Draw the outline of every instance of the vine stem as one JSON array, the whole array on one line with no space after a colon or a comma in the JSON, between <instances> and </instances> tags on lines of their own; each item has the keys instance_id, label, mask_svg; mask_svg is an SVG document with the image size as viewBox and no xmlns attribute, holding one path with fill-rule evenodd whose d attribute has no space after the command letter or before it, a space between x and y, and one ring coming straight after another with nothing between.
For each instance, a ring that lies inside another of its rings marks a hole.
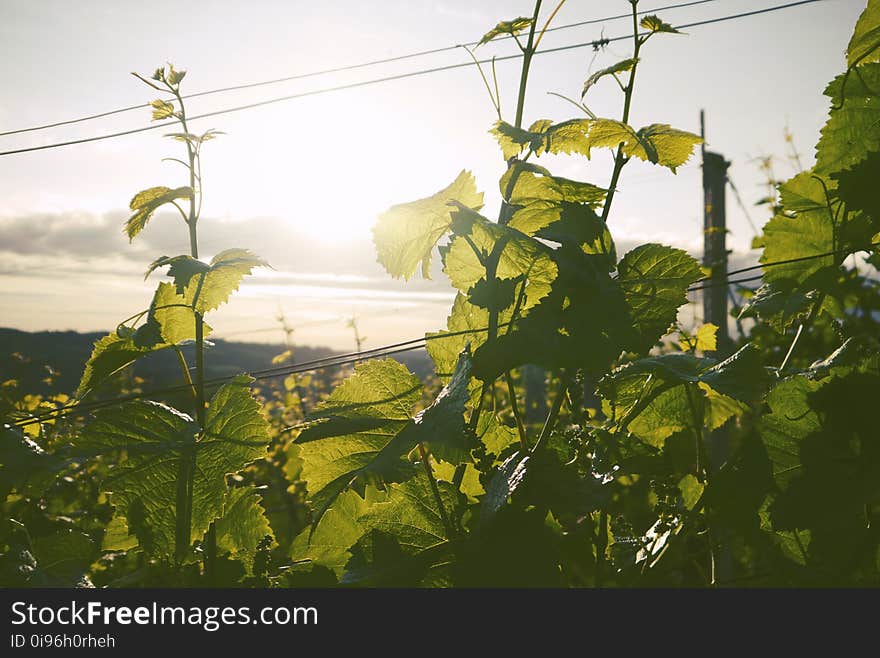
<instances>
[{"instance_id":1,"label":"vine stem","mask_svg":"<svg viewBox=\"0 0 880 658\"><path fill-rule=\"evenodd\" d=\"M520 46L523 53L523 57L518 94L515 124L517 128L521 128L529 71L532 58L535 51L535 33L542 0L536 0L527 42L525 47ZM502 253L507 243L507 239L503 236L495 244L485 263L486 271L486 281L492 284L495 280L499 261ZM504 198L509 198L518 177L518 169L513 172L508 184L505 196L502 200L498 220L499 224L506 225L509 220L510 209ZM495 308L489 311L487 338L487 344L493 341L497 337L498 323L498 312ZM472 428L476 428L482 409L482 401L489 388L489 382L484 382L480 397L480 402L473 412L469 423ZM508 161L508 166L512 166L515 157ZM544 28L545 31L551 20L548 20ZM498 102L500 109L500 96ZM516 402L512 400L512 406Z\"/></svg>"},{"instance_id":2,"label":"vine stem","mask_svg":"<svg viewBox=\"0 0 880 658\"><path fill-rule=\"evenodd\" d=\"M419 443L418 448L422 463L430 484L434 498L438 508L438 511L446 533L447 539L452 539L454 535L454 529L442 501L438 485L430 464L428 452L423 444Z\"/></svg>"},{"instance_id":3,"label":"vine stem","mask_svg":"<svg viewBox=\"0 0 880 658\"><path fill-rule=\"evenodd\" d=\"M624 90L624 105L621 119L624 124L628 124L638 63L638 59L641 47L644 42L639 38L638 29L638 23L637 0L631 0L632 10L634 47L633 54L633 65L628 82ZM618 147L614 162L614 167L601 218L603 222L607 222L615 192L620 176L623 167L628 161L623 152L622 142Z\"/></svg>"},{"instance_id":4,"label":"vine stem","mask_svg":"<svg viewBox=\"0 0 880 658\"><path fill-rule=\"evenodd\" d=\"M177 493L178 504L176 550L179 559L188 551L191 539L193 482L195 473L195 445L182 457L178 474ZM195 327L195 380L194 385L196 418L200 428L204 431L205 423L205 403L204 322L202 313L196 311L195 306L204 279L203 275L193 303ZM197 226L201 201L201 176L198 152L188 139L186 143L191 194L189 200L188 226L191 256L196 260L199 256ZM216 531L212 522L205 537L205 573L208 578L213 578L216 559ZM179 91L179 85L168 85L176 98L180 109L178 117L184 134L189 133L184 103ZM180 503L184 504L185 514L180 514ZM197 191L196 184L197 177L200 185Z\"/></svg>"},{"instance_id":5,"label":"vine stem","mask_svg":"<svg viewBox=\"0 0 880 658\"><path fill-rule=\"evenodd\" d=\"M540 436L531 450L533 454L539 450L547 441L554 428L564 400L566 398L566 394L568 383L564 377L560 374L560 386L554 399L553 404L543 426Z\"/></svg>"},{"instance_id":6,"label":"vine stem","mask_svg":"<svg viewBox=\"0 0 880 658\"><path fill-rule=\"evenodd\" d=\"M518 408L514 384L510 371L506 371L505 376L511 405L511 409L516 423L520 441L521 448L524 452L528 450L525 428L520 414Z\"/></svg>"}]
</instances>

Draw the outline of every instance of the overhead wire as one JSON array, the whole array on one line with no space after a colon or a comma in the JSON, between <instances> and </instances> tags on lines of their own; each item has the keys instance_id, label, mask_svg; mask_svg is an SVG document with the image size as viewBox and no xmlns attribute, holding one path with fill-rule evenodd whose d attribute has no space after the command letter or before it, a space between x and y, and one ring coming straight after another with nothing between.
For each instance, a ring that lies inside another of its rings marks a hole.
<instances>
[{"instance_id":1,"label":"overhead wire","mask_svg":"<svg viewBox=\"0 0 880 658\"><path fill-rule=\"evenodd\" d=\"M183 95L183 100L211 95L267 86L293 81L376 66L456 50L463 46L472 47L478 45L479 40L467 43L451 45L357 63L345 65L255 82L217 88ZM149 108L151 103L138 104L62 121L0 132L0 137L42 130L85 122L127 112ZM546 32L556 31L632 17L630 13L626 13L556 26L548 28ZM719 0L695 0L695 1L673 4L637 12L638 16L714 2ZM494 41L512 40L513 35L499 35Z\"/></svg>"},{"instance_id":2,"label":"overhead wire","mask_svg":"<svg viewBox=\"0 0 880 658\"><path fill-rule=\"evenodd\" d=\"M523 53L515 53L510 55L463 62L402 73L318 89L301 92L195 115L188 117L189 122L201 119L233 113L287 101L416 77L478 65L523 58ZM0 156L7 156L99 141L175 126L177 121L164 122L117 132L36 146L19 148L0 152ZM675 29L684 29L742 18L824 1L826 0L801 0L797 1L745 12L677 25ZM592 46L597 48L609 43L631 38L631 35L623 35L539 50L535 55L549 54Z\"/></svg>"}]
</instances>

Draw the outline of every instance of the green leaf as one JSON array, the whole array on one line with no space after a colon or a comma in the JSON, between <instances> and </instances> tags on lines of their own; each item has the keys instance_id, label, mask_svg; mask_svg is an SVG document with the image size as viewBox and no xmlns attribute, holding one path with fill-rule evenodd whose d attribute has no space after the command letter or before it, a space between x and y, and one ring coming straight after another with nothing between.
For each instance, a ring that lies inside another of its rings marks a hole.
<instances>
[{"instance_id":1,"label":"green leaf","mask_svg":"<svg viewBox=\"0 0 880 658\"><path fill-rule=\"evenodd\" d=\"M639 351L648 349L661 337L666 334L676 318L679 307L687 303L687 288L704 276L697 261L681 249L650 243L637 247L625 255L618 265L618 281L632 310L632 315L642 339L637 347Z\"/></svg>"},{"instance_id":2,"label":"green leaf","mask_svg":"<svg viewBox=\"0 0 880 658\"><path fill-rule=\"evenodd\" d=\"M702 495L705 485L701 482L692 474L687 474L678 482L678 487L682 495L683 502L686 509L691 510L699 500Z\"/></svg>"},{"instance_id":3,"label":"green leaf","mask_svg":"<svg viewBox=\"0 0 880 658\"><path fill-rule=\"evenodd\" d=\"M821 131L821 136L816 147L816 174L829 175L853 167L871 152L880 150L880 132L876 129L880 121L880 97L875 93L880 86L880 63L871 63L859 67L848 75L842 74L833 80L825 91L826 95L831 97L834 104L828 120Z\"/></svg>"},{"instance_id":4,"label":"green leaf","mask_svg":"<svg viewBox=\"0 0 880 658\"><path fill-rule=\"evenodd\" d=\"M624 155L664 166L675 172L676 168L686 163L691 156L695 145L703 142L700 137L691 133L673 128L665 124L652 124L635 131L631 126L616 120L600 118L592 121L583 152L589 159L592 148L613 148L622 147Z\"/></svg>"},{"instance_id":5,"label":"green leaf","mask_svg":"<svg viewBox=\"0 0 880 658\"><path fill-rule=\"evenodd\" d=\"M181 255L174 257L162 256L152 262L149 266L144 277L146 279L155 270L160 267L169 266L167 273L174 280L177 294L184 295L186 288L193 276L205 273L211 269L209 265L188 255Z\"/></svg>"},{"instance_id":6,"label":"green leaf","mask_svg":"<svg viewBox=\"0 0 880 658\"><path fill-rule=\"evenodd\" d=\"M79 583L86 574L93 560L97 557L95 544L88 535L72 528L67 528L48 535L34 537L31 543L31 550L36 562L36 572L30 576L32 585L47 587L71 587Z\"/></svg>"},{"instance_id":7,"label":"green leaf","mask_svg":"<svg viewBox=\"0 0 880 658\"><path fill-rule=\"evenodd\" d=\"M868 0L867 6L859 17L847 49L847 64L852 67L858 63L874 62L880 60L880 0Z\"/></svg>"},{"instance_id":8,"label":"green leaf","mask_svg":"<svg viewBox=\"0 0 880 658\"><path fill-rule=\"evenodd\" d=\"M838 173L831 176L837 181L839 198L846 204L847 212L861 212L870 219L871 226L870 233L880 232L880 196L873 187L880 178L880 150L871 153L854 167Z\"/></svg>"},{"instance_id":9,"label":"green leaf","mask_svg":"<svg viewBox=\"0 0 880 658\"><path fill-rule=\"evenodd\" d=\"M146 323L134 331L124 326L96 341L80 382L76 395L79 399L110 377L143 356L195 338L195 316L189 302L182 296L176 293L173 284L159 283L149 310ZM203 323L203 330L205 337L213 330L207 323Z\"/></svg>"},{"instance_id":10,"label":"green leaf","mask_svg":"<svg viewBox=\"0 0 880 658\"><path fill-rule=\"evenodd\" d=\"M426 334L428 340L426 349L434 364L436 375L445 380L452 376L461 352L468 347L473 351L486 342L489 312L469 302L466 295L458 292L447 320L447 331Z\"/></svg>"},{"instance_id":11,"label":"green leaf","mask_svg":"<svg viewBox=\"0 0 880 658\"><path fill-rule=\"evenodd\" d=\"M496 248L501 249L495 274L499 279L518 279L525 282L520 310L524 313L548 294L557 273L557 268L549 254L549 249L542 243L514 229L494 223L468 208L460 207L454 215L452 227L456 235L444 256L444 270L453 286L463 292L469 292L486 274L485 263ZM479 255L474 251L474 247L480 251Z\"/></svg>"},{"instance_id":12,"label":"green leaf","mask_svg":"<svg viewBox=\"0 0 880 658\"><path fill-rule=\"evenodd\" d=\"M389 485L387 500L373 504L358 518L358 522L365 532L377 530L394 537L405 554L416 554L438 546L447 542L446 531L427 477L419 476L402 483ZM447 513L452 514L458 505L458 496L452 485L439 480L438 485L441 500Z\"/></svg>"},{"instance_id":13,"label":"green leaf","mask_svg":"<svg viewBox=\"0 0 880 658\"><path fill-rule=\"evenodd\" d=\"M133 197L130 203L130 209L135 213L126 221L125 231L131 241L145 226L156 210L161 206L180 199L191 199L194 191L189 187L181 187L174 189L163 186L158 186L141 191Z\"/></svg>"},{"instance_id":14,"label":"green leaf","mask_svg":"<svg viewBox=\"0 0 880 658\"><path fill-rule=\"evenodd\" d=\"M717 342L716 338L719 327L711 323L707 323L700 326L697 331L693 336L685 336L682 341L682 348L689 349L706 352L707 351L711 352L717 350Z\"/></svg>"},{"instance_id":15,"label":"green leaf","mask_svg":"<svg viewBox=\"0 0 880 658\"><path fill-rule=\"evenodd\" d=\"M657 15L649 15L642 18L639 24L642 28L654 33L664 33L681 34L681 32L662 20Z\"/></svg>"},{"instance_id":16,"label":"green leaf","mask_svg":"<svg viewBox=\"0 0 880 658\"><path fill-rule=\"evenodd\" d=\"M559 220L566 209L582 204L593 210L605 200L606 190L591 184L548 175L541 175L527 170L516 173L520 165L514 164L501 180L502 195L506 193L511 176L517 176L508 200L511 205L519 207L514 212L508 226L532 237L542 229Z\"/></svg>"},{"instance_id":17,"label":"green leaf","mask_svg":"<svg viewBox=\"0 0 880 658\"><path fill-rule=\"evenodd\" d=\"M206 425L203 432L189 416L162 404L138 400L96 412L94 420L87 425L76 445L80 450L95 454L113 454L125 457L110 473L103 483L104 490L110 493L112 503L125 517L130 532L137 536L140 546L150 555L169 558L175 553L176 503L176 484L182 464L193 464L191 542L202 537L212 522L222 515L227 492L226 477L265 455L269 438L267 425L249 388L250 378L242 376L220 388L212 399L206 413Z\"/></svg>"},{"instance_id":18,"label":"green leaf","mask_svg":"<svg viewBox=\"0 0 880 658\"><path fill-rule=\"evenodd\" d=\"M254 559L259 544L269 537L274 545L274 535L260 503L260 496L254 487L248 486L232 488L227 493L222 516L215 521L216 547L223 552L227 552L243 563L247 574L252 574Z\"/></svg>"},{"instance_id":19,"label":"green leaf","mask_svg":"<svg viewBox=\"0 0 880 658\"><path fill-rule=\"evenodd\" d=\"M821 429L821 422L816 412L811 409L808 402L808 395L821 388L822 383L812 381L802 376L796 376L781 382L773 388L766 399L772 413L762 415L758 428L773 466L773 476L778 487L785 489L790 481L797 473L801 467L800 451L802 442L808 435Z\"/></svg>"},{"instance_id":20,"label":"green leaf","mask_svg":"<svg viewBox=\"0 0 880 658\"><path fill-rule=\"evenodd\" d=\"M346 565L352 556L350 549L364 533L364 527L358 523L358 518L368 510L369 503L353 491L345 491L336 498L331 507L327 509L320 523L312 530L307 528L296 537L291 545L290 555L294 561L305 561L309 565L319 565L332 570L338 578L342 577Z\"/></svg>"},{"instance_id":21,"label":"green leaf","mask_svg":"<svg viewBox=\"0 0 880 658\"><path fill-rule=\"evenodd\" d=\"M113 332L95 342L90 358L87 362L76 393L76 398L81 398L102 382L139 358L155 350L155 346L142 347L137 345L131 337L121 337L117 332Z\"/></svg>"},{"instance_id":22,"label":"green leaf","mask_svg":"<svg viewBox=\"0 0 880 658\"><path fill-rule=\"evenodd\" d=\"M629 58L616 63L609 67L600 70L592 74L585 82L582 90L581 99L585 96L591 87L597 83L602 78L610 75L614 75L632 70L639 60L633 58Z\"/></svg>"},{"instance_id":23,"label":"green leaf","mask_svg":"<svg viewBox=\"0 0 880 658\"><path fill-rule=\"evenodd\" d=\"M105 529L101 547L103 551L127 551L136 548L138 544L137 537L130 534L127 522L125 516L117 514L113 516L111 520Z\"/></svg>"},{"instance_id":24,"label":"green leaf","mask_svg":"<svg viewBox=\"0 0 880 658\"><path fill-rule=\"evenodd\" d=\"M484 446L487 453L495 456L500 457L504 451L512 445L517 444L519 440L517 430L500 422L500 421L495 413L485 412L479 416L477 431L477 436Z\"/></svg>"},{"instance_id":25,"label":"green leaf","mask_svg":"<svg viewBox=\"0 0 880 658\"><path fill-rule=\"evenodd\" d=\"M540 145L543 134L520 128L499 119L490 131L495 137L501 147L503 156L505 160L510 160L518 156L523 150L527 146L535 144ZM531 147L536 150L534 146Z\"/></svg>"},{"instance_id":26,"label":"green leaf","mask_svg":"<svg viewBox=\"0 0 880 658\"><path fill-rule=\"evenodd\" d=\"M803 172L780 187L784 210L795 213L795 218L778 213L764 227L764 248L760 261L764 264L804 258L795 262L764 267L764 281L770 284L785 281L801 284L818 271L833 265L835 261L835 255L824 255L834 250L834 220L821 182L812 177L811 172Z\"/></svg>"},{"instance_id":27,"label":"green leaf","mask_svg":"<svg viewBox=\"0 0 880 658\"><path fill-rule=\"evenodd\" d=\"M204 313L215 309L227 301L230 295L237 290L244 276L251 274L253 268L261 266L268 267L268 263L245 249L228 249L218 254L207 264L186 255L171 257L164 256L152 262L147 272L147 276L158 267L169 266L168 275L173 277L177 293L185 298L186 302L199 312Z\"/></svg>"},{"instance_id":28,"label":"green leaf","mask_svg":"<svg viewBox=\"0 0 880 658\"><path fill-rule=\"evenodd\" d=\"M186 75L186 70L176 70L173 65L169 65L169 72L167 76L167 81L170 85L175 86L179 84Z\"/></svg>"},{"instance_id":29,"label":"green leaf","mask_svg":"<svg viewBox=\"0 0 880 658\"><path fill-rule=\"evenodd\" d=\"M153 121L168 119L174 115L174 104L158 99L150 102L151 107L153 108L152 117Z\"/></svg>"},{"instance_id":30,"label":"green leaf","mask_svg":"<svg viewBox=\"0 0 880 658\"><path fill-rule=\"evenodd\" d=\"M498 36L505 34L511 35L515 35L528 28L532 25L533 19L525 17L519 17L512 20L499 22L496 26L485 34L478 43L477 46L484 45Z\"/></svg>"},{"instance_id":31,"label":"green leaf","mask_svg":"<svg viewBox=\"0 0 880 658\"><path fill-rule=\"evenodd\" d=\"M763 284L743 308L739 316L741 318L758 316L779 333L785 333L795 322L805 319L810 313L813 305L818 297L818 290L805 290L781 282L773 285Z\"/></svg>"},{"instance_id":32,"label":"green leaf","mask_svg":"<svg viewBox=\"0 0 880 658\"><path fill-rule=\"evenodd\" d=\"M417 442L429 445L433 454L438 458L455 465L470 461L470 450L475 447L469 435L465 432L463 414L469 398L469 386L472 363L468 347L460 354L453 374L431 405L416 415L413 420L413 432Z\"/></svg>"},{"instance_id":33,"label":"green leaf","mask_svg":"<svg viewBox=\"0 0 880 658\"><path fill-rule=\"evenodd\" d=\"M309 417L317 422L303 430L297 440L303 462L301 478L306 481L314 511L313 526L317 526L323 516L340 494L352 485L358 484L363 492L363 483L369 481L394 481L411 476L414 466L402 459L415 445L415 437L403 431L412 425L411 410L421 397L421 382L393 358L365 362L357 365L354 374L344 381Z\"/></svg>"},{"instance_id":34,"label":"green leaf","mask_svg":"<svg viewBox=\"0 0 880 658\"><path fill-rule=\"evenodd\" d=\"M640 359L626 365L600 380L599 391L610 404L609 410L615 422L655 447L662 447L668 438L678 432L702 427L707 421L717 427L734 415L741 415L761 393L766 378L757 350L749 344L726 360L714 365L713 360L682 353L674 353Z\"/></svg>"},{"instance_id":35,"label":"green leaf","mask_svg":"<svg viewBox=\"0 0 880 658\"><path fill-rule=\"evenodd\" d=\"M48 453L34 441L25 435L20 429L14 428L4 423L0 427L0 501L4 501L9 494L14 490L24 494L37 494L50 484L64 465L63 461L54 455Z\"/></svg>"},{"instance_id":36,"label":"green leaf","mask_svg":"<svg viewBox=\"0 0 880 658\"><path fill-rule=\"evenodd\" d=\"M148 317L148 322L153 321L157 323L162 340L167 344L176 344L195 339L195 328L196 318L190 303L188 303L186 298L175 291L175 286L169 283L160 282L151 305ZM211 333L212 329L208 324L203 322L203 336L207 336Z\"/></svg>"},{"instance_id":37,"label":"green leaf","mask_svg":"<svg viewBox=\"0 0 880 658\"><path fill-rule=\"evenodd\" d=\"M468 399L471 362L469 354L465 350L459 357L454 373L432 404L413 417L410 410L421 397L421 382L395 360L373 361L358 365L353 376L336 388L329 398L309 417L317 422L303 430L297 440L303 462L302 477L307 483L315 511L315 526L338 495L350 487L358 484L362 492L364 482L393 482L407 479L413 473L413 464L400 459L419 444L426 444L438 457L455 464L469 460L472 444L464 430L463 412Z\"/></svg>"},{"instance_id":38,"label":"green leaf","mask_svg":"<svg viewBox=\"0 0 880 658\"><path fill-rule=\"evenodd\" d=\"M530 456L515 452L499 466L486 488L486 494L481 502L480 517L482 522L486 522L492 519L507 502L508 498L513 494L522 482L526 474Z\"/></svg>"},{"instance_id":39,"label":"green leaf","mask_svg":"<svg viewBox=\"0 0 880 658\"><path fill-rule=\"evenodd\" d=\"M483 205L483 194L477 192L474 178L470 172L463 170L452 184L430 197L393 206L381 215L373 230L373 237L379 261L393 277L410 279L421 265L422 277L430 278L431 254L436 243L449 230L453 208L449 205L452 200L464 206L477 209Z\"/></svg>"}]
</instances>

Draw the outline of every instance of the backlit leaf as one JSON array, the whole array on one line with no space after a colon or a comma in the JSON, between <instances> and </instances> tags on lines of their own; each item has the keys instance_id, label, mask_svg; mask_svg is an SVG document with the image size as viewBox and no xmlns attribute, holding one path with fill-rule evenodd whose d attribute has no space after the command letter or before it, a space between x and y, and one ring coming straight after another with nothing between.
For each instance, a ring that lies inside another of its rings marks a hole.
<instances>
[{"instance_id":1,"label":"backlit leaf","mask_svg":"<svg viewBox=\"0 0 880 658\"><path fill-rule=\"evenodd\" d=\"M135 213L126 221L125 231L131 241L145 226L156 210L161 206L180 199L191 199L194 191L189 187L181 187L174 189L163 186L159 186L144 190L135 195L130 203L130 209Z\"/></svg>"},{"instance_id":2,"label":"backlit leaf","mask_svg":"<svg viewBox=\"0 0 880 658\"><path fill-rule=\"evenodd\" d=\"M477 209L483 205L483 194L477 192L474 179L470 172L462 171L453 183L434 195L420 200L393 206L381 215L373 230L373 237L379 261L393 277L410 279L421 266L422 277L430 278L430 266L432 251L437 242L449 229L454 208L448 204L452 201L456 201L464 206Z\"/></svg>"},{"instance_id":3,"label":"backlit leaf","mask_svg":"<svg viewBox=\"0 0 880 658\"><path fill-rule=\"evenodd\" d=\"M524 17L519 17L512 20L499 22L494 28L486 33L481 39L477 45L484 45L498 36L505 34L512 35L517 34L530 27L534 21L530 18Z\"/></svg>"}]
</instances>

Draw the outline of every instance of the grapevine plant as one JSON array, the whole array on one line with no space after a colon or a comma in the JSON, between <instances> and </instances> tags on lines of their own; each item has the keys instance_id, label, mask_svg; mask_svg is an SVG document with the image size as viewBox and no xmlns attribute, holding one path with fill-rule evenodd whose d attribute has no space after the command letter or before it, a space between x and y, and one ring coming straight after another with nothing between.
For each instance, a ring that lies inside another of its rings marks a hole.
<instances>
[{"instance_id":1,"label":"grapevine plant","mask_svg":"<svg viewBox=\"0 0 880 658\"><path fill-rule=\"evenodd\" d=\"M147 271L168 268L148 308L96 343L76 395L81 399L126 366L161 349L176 352L191 400L185 410L137 398L97 411L84 426L40 445L49 429L26 435L10 425L3 427L1 490L20 530L0 533L0 549L20 548L33 582L71 582L123 562L131 572L111 582L118 585L154 582L137 574L163 564L165 583L300 586L580 586L880 585L880 437L871 416L880 388L874 283L864 272L879 264L880 210L872 184L880 173L880 0L869 0L848 46L846 70L827 86L831 110L816 147L816 165L780 185L778 202L759 239L764 283L738 312L758 323L732 354L719 354L711 324L685 331L676 320L693 284L717 279L684 250L649 242L618 256L613 235L613 201L628 164L634 157L674 172L691 158L700 137L661 123L630 125L637 72L650 42L680 33L657 16L641 14L632 0L632 52L628 58L590 75L582 87L577 119L523 121L530 64L562 2L543 20L538 0L531 16L501 22L481 38L480 46L508 34L523 52L514 116L504 119L499 88L483 77L499 120L491 127L504 161L498 213L490 220L474 177L466 170L434 196L393 206L380 216L373 233L378 259L393 278L429 277L435 248L456 295L445 328L425 336L440 384L428 388L395 359L365 360L323 400L293 379L262 408L245 374L218 386L205 378L206 315L225 302L246 275L265 262L244 249L230 249L200 261L197 229L202 196L201 148L219 132L191 133L180 91L184 73L169 65L143 81L169 99L152 102L154 119L176 119L181 129L169 136L185 145L188 185L145 189L134 197L125 231L132 240L163 205L177 211L188 230L189 254L156 258ZM26 520L47 507L46 485L60 474L80 484L79 500L103 510L103 523L64 521L63 529L40 535ZM612 158L611 177L604 185L563 178L538 163L548 154L587 158L605 153ZM616 118L599 116L589 107L596 85L616 85L622 96ZM546 406L524 398L526 372L544 371L550 394ZM300 508L266 514L267 501L283 499L282 488L309 501L304 528ZM261 479L273 490L261 492L252 482Z\"/></svg>"},{"instance_id":2,"label":"grapevine plant","mask_svg":"<svg viewBox=\"0 0 880 658\"><path fill-rule=\"evenodd\" d=\"M637 72L647 42L679 32L656 16L640 16L632 0L632 56L588 77L577 105L586 116L560 122L541 119L523 127L524 102L530 64L550 20L540 27L540 0L531 16L500 22L479 44L505 34L513 36L524 54L514 122L501 118L501 96L486 84L500 118L493 129L507 167L499 183L502 203L494 222L483 214L483 197L467 170L432 197L395 206L381 216L373 231L379 261L393 277L429 276L432 253L438 244L444 272L457 293L445 330L427 336L429 353L445 386L434 404L415 414L419 382L394 360L364 363L316 410L290 450L300 458L313 509L312 530L302 535L292 554L311 570L328 569L339 582L372 585L539 585L732 584L741 579L769 583L879 583L878 522L880 510L880 446L868 420L868 401L880 392L875 336L840 335L839 348L802 370L789 367L799 340L820 314L845 325L845 257L876 248L880 219L868 180L878 172L877 106L880 2L870 1L848 49L848 70L827 88L833 108L817 148L817 165L781 186L781 205L762 235L765 282L744 311L793 339L782 363L773 363L748 343L726 358L716 357L713 326L680 333L676 351L654 349L674 329L689 286L712 277L684 250L646 243L617 258L612 232L612 201L626 164L634 157L674 171L688 160L699 137L660 123L637 128L629 124ZM606 148L614 155L608 186L561 178L537 163L545 153L591 157ZM526 422L516 388L523 366L545 368L554 392L543 422ZM591 88L610 79L623 94L620 118L599 117L588 108ZM718 432L728 432L733 448L727 456L714 448Z\"/></svg>"}]
</instances>

